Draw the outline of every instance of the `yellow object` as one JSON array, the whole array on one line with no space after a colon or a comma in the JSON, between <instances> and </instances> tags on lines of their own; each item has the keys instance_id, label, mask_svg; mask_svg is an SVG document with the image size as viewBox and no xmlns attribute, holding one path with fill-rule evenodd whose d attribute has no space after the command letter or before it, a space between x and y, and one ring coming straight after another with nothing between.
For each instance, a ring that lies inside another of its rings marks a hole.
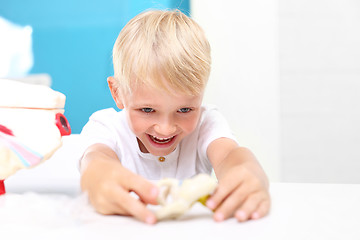
<instances>
[{"instance_id":1,"label":"yellow object","mask_svg":"<svg viewBox=\"0 0 360 240\"><path fill-rule=\"evenodd\" d=\"M206 206L206 202L207 200L210 196L211 195L207 195L200 197L197 201L201 203L202 205Z\"/></svg>"},{"instance_id":2,"label":"yellow object","mask_svg":"<svg viewBox=\"0 0 360 240\"><path fill-rule=\"evenodd\" d=\"M157 200L161 207L155 214L158 220L171 219L175 219L181 216L192 207L194 203L199 202L206 206L206 202L210 195L214 191L217 186L217 181L209 175L205 174L198 174L192 178L186 179L180 184L179 180L171 178L167 178L160 180L157 184L160 189L160 192Z\"/></svg>"}]
</instances>

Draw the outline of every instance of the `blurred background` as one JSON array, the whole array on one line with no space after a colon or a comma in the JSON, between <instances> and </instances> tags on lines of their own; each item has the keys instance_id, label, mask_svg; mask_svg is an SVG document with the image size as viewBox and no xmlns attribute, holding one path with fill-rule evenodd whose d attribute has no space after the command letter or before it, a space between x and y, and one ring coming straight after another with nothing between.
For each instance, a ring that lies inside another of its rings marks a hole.
<instances>
[{"instance_id":1,"label":"blurred background","mask_svg":"<svg viewBox=\"0 0 360 240\"><path fill-rule=\"evenodd\" d=\"M210 0L132 0L73 1L17 0L0 0L0 19L8 21L23 32L22 36L6 42L11 34L0 20L0 78L21 78L41 74L42 82L67 95L65 111L74 133L79 133L91 114L97 110L115 106L107 86L106 77L113 75L111 51L115 40L121 29L132 17L149 8L164 9L178 9L191 16L204 28L212 47L213 65L205 101L217 105L227 118L241 144L252 149L269 175L271 181L297 182L360 183L360 8L360 0L256 0L252 1ZM23 39L22 43L16 43L18 51L24 44L23 54L28 57L24 63L17 58L10 58L5 53L16 40ZM5 72L5 65L11 61L18 67L14 70L10 65ZM26 50L29 44L31 51Z\"/></svg>"},{"instance_id":2,"label":"blurred background","mask_svg":"<svg viewBox=\"0 0 360 240\"><path fill-rule=\"evenodd\" d=\"M33 74L46 73L51 77L51 87L67 95L66 110L66 115L72 127L74 133L79 133L91 114L97 110L110 107L116 107L109 93L106 78L113 75L112 58L112 47L122 27L132 18L139 13L150 8L168 9L178 8L189 13L189 1L162 0L158 1L151 1L137 0L133 1L123 0L104 0L100 1L72 0L55 1L39 0L30 1L24 0L0 0L0 16L16 24L23 26L30 26L32 30L33 65L29 73Z\"/></svg>"}]
</instances>

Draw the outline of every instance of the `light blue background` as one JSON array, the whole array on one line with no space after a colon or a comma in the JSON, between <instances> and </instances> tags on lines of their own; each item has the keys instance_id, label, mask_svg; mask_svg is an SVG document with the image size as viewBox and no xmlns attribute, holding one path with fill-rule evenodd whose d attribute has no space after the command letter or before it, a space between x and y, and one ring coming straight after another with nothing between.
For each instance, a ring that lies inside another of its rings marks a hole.
<instances>
[{"instance_id":1,"label":"light blue background","mask_svg":"<svg viewBox=\"0 0 360 240\"><path fill-rule=\"evenodd\" d=\"M116 108L107 86L106 77L113 75L112 62L112 47L121 29L132 17L149 8L164 9L172 9L177 8L188 14L190 10L189 0L159 0L155 1L133 0L104 0L100 1L82 0L63 0L59 1L39 0L0 0L0 16L20 25L31 25L33 29L33 41L34 63L31 73L49 73L52 79L52 88L65 94L67 98L65 109L65 114L71 125L73 133L79 133L91 114L100 109L111 107Z\"/></svg>"}]
</instances>

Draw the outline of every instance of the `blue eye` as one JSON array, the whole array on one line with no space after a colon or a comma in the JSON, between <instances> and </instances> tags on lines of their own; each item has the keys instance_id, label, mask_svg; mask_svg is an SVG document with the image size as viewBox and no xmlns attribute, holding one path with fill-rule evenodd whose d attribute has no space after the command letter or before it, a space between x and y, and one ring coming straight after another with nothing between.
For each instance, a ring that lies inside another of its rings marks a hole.
<instances>
[{"instance_id":1,"label":"blue eye","mask_svg":"<svg viewBox=\"0 0 360 240\"><path fill-rule=\"evenodd\" d=\"M183 113L187 113L191 111L191 108L182 108L178 110L178 112Z\"/></svg>"},{"instance_id":2,"label":"blue eye","mask_svg":"<svg viewBox=\"0 0 360 240\"><path fill-rule=\"evenodd\" d=\"M140 110L146 113L150 113L154 111L152 108L143 108Z\"/></svg>"}]
</instances>

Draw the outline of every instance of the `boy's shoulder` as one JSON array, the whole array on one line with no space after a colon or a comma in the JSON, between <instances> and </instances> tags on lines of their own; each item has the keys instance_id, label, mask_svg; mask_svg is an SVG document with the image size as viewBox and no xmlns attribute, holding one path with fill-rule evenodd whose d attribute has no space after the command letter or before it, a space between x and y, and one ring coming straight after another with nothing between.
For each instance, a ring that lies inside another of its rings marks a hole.
<instances>
[{"instance_id":1,"label":"boy's shoulder","mask_svg":"<svg viewBox=\"0 0 360 240\"><path fill-rule=\"evenodd\" d=\"M218 110L217 106L212 104L203 104L201 107L201 108L204 113L204 111L208 112L206 111Z\"/></svg>"},{"instance_id":2,"label":"boy's shoulder","mask_svg":"<svg viewBox=\"0 0 360 240\"><path fill-rule=\"evenodd\" d=\"M105 109L99 110L93 113L89 118L89 122L97 122L104 125L112 125L117 122L121 121L122 117L122 115L124 115L122 110L118 111L117 111L113 108L109 108Z\"/></svg>"},{"instance_id":3,"label":"boy's shoulder","mask_svg":"<svg viewBox=\"0 0 360 240\"><path fill-rule=\"evenodd\" d=\"M219 111L216 105L210 104L205 104L201 106L201 111L202 119L210 117L212 117L213 114L219 114Z\"/></svg>"},{"instance_id":4,"label":"boy's shoulder","mask_svg":"<svg viewBox=\"0 0 360 240\"><path fill-rule=\"evenodd\" d=\"M222 128L223 128L229 125L225 117L221 112L221 111L216 105L206 104L204 105L203 105L201 110L202 110L200 121L199 120L200 127L216 126Z\"/></svg>"},{"instance_id":5,"label":"boy's shoulder","mask_svg":"<svg viewBox=\"0 0 360 240\"><path fill-rule=\"evenodd\" d=\"M94 132L98 134L100 131L103 135L104 132L110 132L113 134L117 134L120 132L124 132L128 127L127 123L126 122L126 118L123 110L117 111L112 108L109 108L105 109L99 110L93 113L89 118L89 120L84 127L82 131L82 134L88 132L94 133L92 132Z\"/></svg>"}]
</instances>

